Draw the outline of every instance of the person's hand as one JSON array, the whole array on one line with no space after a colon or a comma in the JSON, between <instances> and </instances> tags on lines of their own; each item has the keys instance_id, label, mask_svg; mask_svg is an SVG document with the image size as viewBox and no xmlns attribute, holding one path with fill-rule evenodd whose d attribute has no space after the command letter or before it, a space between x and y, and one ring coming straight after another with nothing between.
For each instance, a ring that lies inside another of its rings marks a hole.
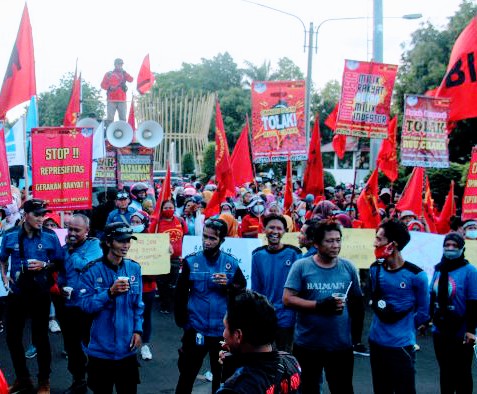
<instances>
[{"instance_id":1,"label":"person's hand","mask_svg":"<svg viewBox=\"0 0 477 394\"><path fill-rule=\"evenodd\" d=\"M6 288L4 289L8 291L10 287L10 283L11 279L7 276L5 272L2 270L1 274L4 287Z\"/></svg>"},{"instance_id":2,"label":"person's hand","mask_svg":"<svg viewBox=\"0 0 477 394\"><path fill-rule=\"evenodd\" d=\"M31 271L39 271L45 268L45 263L42 261L41 261L34 259L29 259L28 262L28 270Z\"/></svg>"},{"instance_id":3,"label":"person's hand","mask_svg":"<svg viewBox=\"0 0 477 394\"><path fill-rule=\"evenodd\" d=\"M472 333L468 332L466 332L464 336L464 340L463 343L467 345L472 345L472 346L476 344L476 335Z\"/></svg>"},{"instance_id":4,"label":"person's hand","mask_svg":"<svg viewBox=\"0 0 477 394\"><path fill-rule=\"evenodd\" d=\"M120 279L116 279L116 280L111 287L110 290L111 295L114 296L119 294L123 294L129 291L130 286L128 281Z\"/></svg>"},{"instance_id":5,"label":"person's hand","mask_svg":"<svg viewBox=\"0 0 477 394\"><path fill-rule=\"evenodd\" d=\"M131 339L130 344L130 349L131 351L137 349L141 347L142 343L141 335L137 333L134 333Z\"/></svg>"},{"instance_id":6,"label":"person's hand","mask_svg":"<svg viewBox=\"0 0 477 394\"><path fill-rule=\"evenodd\" d=\"M224 273L216 273L212 275L212 280L215 284L224 286L227 285L228 280L226 274Z\"/></svg>"}]
</instances>

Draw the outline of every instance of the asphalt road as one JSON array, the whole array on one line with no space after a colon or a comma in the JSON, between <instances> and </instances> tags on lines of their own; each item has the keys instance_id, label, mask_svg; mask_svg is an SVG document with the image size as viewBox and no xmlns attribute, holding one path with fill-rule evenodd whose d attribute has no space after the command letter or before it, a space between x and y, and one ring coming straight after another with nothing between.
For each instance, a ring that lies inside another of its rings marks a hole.
<instances>
[{"instance_id":1,"label":"asphalt road","mask_svg":"<svg viewBox=\"0 0 477 394\"><path fill-rule=\"evenodd\" d=\"M177 350L180 344L181 330L176 327L172 315L165 315L160 313L156 304L153 313L153 325L152 346L153 360L145 362L140 360L141 366L140 371L142 383L138 387L138 393L145 394L174 393L178 375L177 364ZM434 394L439 392L438 379L439 381L438 367L434 355L431 337L428 335L418 340L421 350L417 355L417 389L418 393ZM51 383L51 393L56 394L62 393L71 383L69 374L66 368L66 360L61 356L62 344L61 334L50 334L53 356ZM367 394L372 393L371 373L368 357L355 356L354 384L355 394ZM5 342L5 336L3 332L0 336L0 366L9 382L14 380L10 357ZM197 379L193 393L200 394L210 393L211 385L208 381ZM33 377L36 373L37 367L36 358L27 362ZM369 327L371 312L367 310L365 329ZM477 369L474 362L473 374L477 386ZM28 326L25 330L25 344L30 334ZM201 371L202 376L207 370L207 360ZM325 393L329 392L325 386Z\"/></svg>"}]
</instances>

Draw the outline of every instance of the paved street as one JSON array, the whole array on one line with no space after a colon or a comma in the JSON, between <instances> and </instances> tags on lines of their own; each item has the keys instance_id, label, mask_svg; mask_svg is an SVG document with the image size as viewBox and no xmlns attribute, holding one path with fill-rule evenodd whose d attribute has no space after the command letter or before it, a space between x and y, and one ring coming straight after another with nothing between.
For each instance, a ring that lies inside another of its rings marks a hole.
<instances>
[{"instance_id":1,"label":"paved street","mask_svg":"<svg viewBox=\"0 0 477 394\"><path fill-rule=\"evenodd\" d=\"M143 394L173 393L178 376L177 365L177 349L180 343L181 331L175 326L172 315L160 314L156 304L153 315L153 338L152 343L153 360L147 362L141 361L141 375L142 383L139 387L138 393ZM431 336L427 336L418 340L422 350L417 355L417 383L418 393L434 394L439 392L438 385L438 369L433 352ZM70 383L70 377L66 368L66 360L61 356L62 344L61 334L50 334L53 352L53 370L51 378L52 394L60 394ZM355 360L354 386L356 394L368 394L372 392L369 358L356 355ZM10 357L5 342L5 335L3 332L0 336L0 365L10 383L14 377L12 371ZM197 380L195 386L194 393L199 394L210 393L211 384L203 380ZM27 362L33 375L37 369L36 358ZM366 328L369 326L370 311L367 310ZM477 385L477 370L474 362L474 379ZM203 374L208 370L205 364L201 372ZM25 342L29 333L27 328L25 338Z\"/></svg>"}]
</instances>

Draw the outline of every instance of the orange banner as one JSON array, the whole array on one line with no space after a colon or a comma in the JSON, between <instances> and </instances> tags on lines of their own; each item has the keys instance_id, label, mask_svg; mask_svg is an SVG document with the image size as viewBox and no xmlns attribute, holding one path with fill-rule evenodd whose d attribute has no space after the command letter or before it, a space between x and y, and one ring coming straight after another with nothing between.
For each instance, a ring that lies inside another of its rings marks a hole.
<instances>
[{"instance_id":1,"label":"orange banner","mask_svg":"<svg viewBox=\"0 0 477 394\"><path fill-rule=\"evenodd\" d=\"M72 128L60 127L46 128L33 128L31 133L32 143L32 169L33 197L45 200L51 209L58 210L91 209L92 205L91 175L92 169L92 150L93 128Z\"/></svg>"},{"instance_id":2,"label":"orange banner","mask_svg":"<svg viewBox=\"0 0 477 394\"><path fill-rule=\"evenodd\" d=\"M469 168L462 204L462 212L461 217L463 221L471 219L477 219L477 147L473 147L470 165L469 164Z\"/></svg>"}]
</instances>

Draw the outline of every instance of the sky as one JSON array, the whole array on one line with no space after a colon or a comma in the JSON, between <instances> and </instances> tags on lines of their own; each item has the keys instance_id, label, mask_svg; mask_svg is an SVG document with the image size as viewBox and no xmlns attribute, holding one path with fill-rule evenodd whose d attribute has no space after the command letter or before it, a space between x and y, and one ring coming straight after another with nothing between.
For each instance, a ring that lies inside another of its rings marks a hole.
<instances>
[{"instance_id":1,"label":"sky","mask_svg":"<svg viewBox=\"0 0 477 394\"><path fill-rule=\"evenodd\" d=\"M180 69L183 62L195 64L200 63L202 58L211 59L219 53L229 52L239 67L245 67L244 59L258 66L267 60L275 67L279 58L286 57L292 59L306 75L308 55L304 50L304 27L297 18L240 0L131 0L28 0L28 5L33 33L36 67L37 92L41 93L58 84L63 75L74 71L76 59L83 78L92 85L99 87L104 73L112 69L114 58L124 58L124 68L136 79L143 57L149 52L152 72L160 73ZM345 59L370 60L372 51L372 0L337 0L333 1L303 0L256 0L261 3L298 16L308 31L311 21L315 27L327 18L368 17L362 20L327 21L319 28L317 53L313 52L312 80L319 89L332 79L341 80ZM384 30L384 63L399 64L403 45L409 44L412 32L422 23L429 21L438 27L443 27L458 8L460 0L383 0ZM24 0L0 0L0 13L2 17L0 24L0 77L2 81L17 33L24 4ZM385 17L397 17L413 13L420 13L424 16L419 21ZM130 85L129 98L135 87L135 83Z\"/></svg>"}]
</instances>

